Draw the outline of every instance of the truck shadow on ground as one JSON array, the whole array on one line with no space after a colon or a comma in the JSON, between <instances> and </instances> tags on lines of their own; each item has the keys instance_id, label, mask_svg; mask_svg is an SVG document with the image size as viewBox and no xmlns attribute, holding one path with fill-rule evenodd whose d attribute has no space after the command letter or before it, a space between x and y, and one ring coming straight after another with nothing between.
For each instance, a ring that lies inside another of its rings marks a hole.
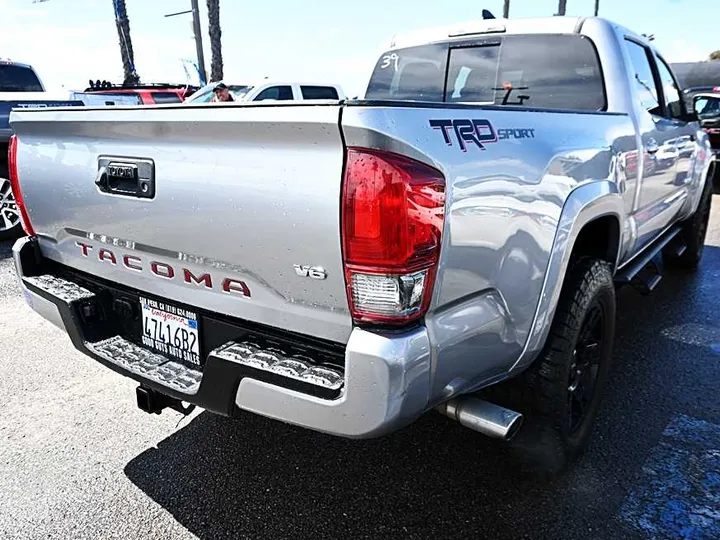
<instances>
[{"instance_id":1,"label":"truck shadow on ground","mask_svg":"<svg viewBox=\"0 0 720 540\"><path fill-rule=\"evenodd\" d=\"M708 247L700 273L692 275L669 273L653 296L642 297L630 288L620 291L614 366L590 450L568 473L551 481L528 472L505 447L431 413L398 433L377 440L349 441L311 432L249 414L232 421L205 412L159 444L133 459L124 470L129 479L200 539L226 538L426 537L431 529L434 537L543 538L633 538L637 534L615 516L641 467L666 425L679 412L692 415L720 415L719 405L707 403L716 395L712 381L720 380L717 355L709 344L682 338L683 329L703 324L718 328L716 307L702 299L719 292L720 248Z\"/></svg>"}]
</instances>

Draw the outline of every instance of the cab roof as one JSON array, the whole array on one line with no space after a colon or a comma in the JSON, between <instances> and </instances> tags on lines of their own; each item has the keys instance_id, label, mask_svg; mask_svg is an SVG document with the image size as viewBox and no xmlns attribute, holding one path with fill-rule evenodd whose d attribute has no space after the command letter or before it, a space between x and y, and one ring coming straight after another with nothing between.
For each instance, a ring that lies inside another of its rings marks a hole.
<instances>
[{"instance_id":1,"label":"cab roof","mask_svg":"<svg viewBox=\"0 0 720 540\"><path fill-rule=\"evenodd\" d=\"M552 33L556 34L577 33L582 25L586 18L582 17L548 17L546 18L520 19L484 19L474 20L443 26L418 30L396 35L392 38L390 48L402 48L443 41L475 35Z\"/></svg>"},{"instance_id":2,"label":"cab roof","mask_svg":"<svg viewBox=\"0 0 720 540\"><path fill-rule=\"evenodd\" d=\"M10 65L17 66L30 69L33 69L31 65L19 62L14 61L10 59L4 58L0 58L0 65Z\"/></svg>"}]
</instances>

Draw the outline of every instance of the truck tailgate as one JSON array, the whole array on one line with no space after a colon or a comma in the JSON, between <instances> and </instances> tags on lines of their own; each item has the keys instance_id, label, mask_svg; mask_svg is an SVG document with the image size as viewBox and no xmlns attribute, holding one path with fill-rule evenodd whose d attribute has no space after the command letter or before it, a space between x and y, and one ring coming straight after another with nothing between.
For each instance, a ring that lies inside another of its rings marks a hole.
<instances>
[{"instance_id":1,"label":"truck tailgate","mask_svg":"<svg viewBox=\"0 0 720 540\"><path fill-rule=\"evenodd\" d=\"M235 317L338 342L346 342L351 330L343 272L340 231L340 200L344 150L339 127L340 105L290 105L276 106L192 106L114 109L91 109L14 112L10 120L18 138L18 168L20 187L44 255L62 264L162 298ZM153 186L145 197L116 190L105 192L96 185L96 179L122 189L123 175L134 169Z\"/></svg>"}]
</instances>

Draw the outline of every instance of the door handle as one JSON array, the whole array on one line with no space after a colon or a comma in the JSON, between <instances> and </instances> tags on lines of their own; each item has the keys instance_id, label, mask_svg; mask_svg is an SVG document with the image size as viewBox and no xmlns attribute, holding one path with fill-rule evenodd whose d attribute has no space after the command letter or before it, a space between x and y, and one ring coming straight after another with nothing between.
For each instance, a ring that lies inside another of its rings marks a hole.
<instances>
[{"instance_id":1,"label":"door handle","mask_svg":"<svg viewBox=\"0 0 720 540\"><path fill-rule=\"evenodd\" d=\"M645 150L650 154L654 154L658 152L659 148L659 146L656 140L652 138L651 138L649 139L648 139L645 146Z\"/></svg>"}]
</instances>

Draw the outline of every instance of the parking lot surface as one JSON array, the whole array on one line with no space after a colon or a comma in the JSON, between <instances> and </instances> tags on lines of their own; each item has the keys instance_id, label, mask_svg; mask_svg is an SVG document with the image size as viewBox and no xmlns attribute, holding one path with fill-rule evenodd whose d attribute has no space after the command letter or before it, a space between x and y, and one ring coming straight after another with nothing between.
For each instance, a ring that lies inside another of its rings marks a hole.
<instances>
[{"instance_id":1,"label":"parking lot surface","mask_svg":"<svg viewBox=\"0 0 720 540\"><path fill-rule=\"evenodd\" d=\"M590 449L568 473L551 481L522 469L503 446L432 413L397 434L371 441L349 441L311 432L248 414L235 421L200 412L184 419L174 411L151 417L134 407L134 384L76 352L65 335L26 307L15 280L9 243L0 244L0 391L5 402L0 420L0 538L277 538L529 538L536 539L669 538L720 539L720 199L717 195L702 268L695 274L668 273L654 294L645 298L629 288L620 292L613 370Z\"/></svg>"}]
</instances>

